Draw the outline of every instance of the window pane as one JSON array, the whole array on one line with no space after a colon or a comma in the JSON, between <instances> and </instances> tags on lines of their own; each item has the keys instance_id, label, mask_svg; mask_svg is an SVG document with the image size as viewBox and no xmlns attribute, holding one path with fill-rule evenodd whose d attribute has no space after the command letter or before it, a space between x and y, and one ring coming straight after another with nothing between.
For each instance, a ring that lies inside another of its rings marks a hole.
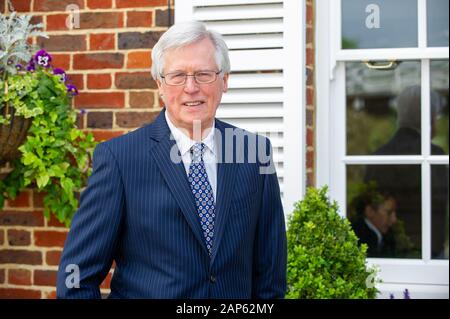
<instances>
[{"instance_id":1,"label":"window pane","mask_svg":"<svg viewBox=\"0 0 450 319\"><path fill-rule=\"evenodd\" d=\"M431 167L432 199L431 205L432 213L431 221L432 229L432 258L439 259L449 259L449 214L448 175L448 165L434 165Z\"/></svg>"},{"instance_id":2,"label":"window pane","mask_svg":"<svg viewBox=\"0 0 450 319\"><path fill-rule=\"evenodd\" d=\"M431 66L431 126L432 130L431 132L432 140L431 153L434 155L438 155L449 154L449 62L448 61L431 61L430 68Z\"/></svg>"},{"instance_id":3,"label":"window pane","mask_svg":"<svg viewBox=\"0 0 450 319\"><path fill-rule=\"evenodd\" d=\"M342 49L390 48L418 47L418 25L417 0L344 0L342 2Z\"/></svg>"},{"instance_id":4,"label":"window pane","mask_svg":"<svg viewBox=\"0 0 450 319\"><path fill-rule=\"evenodd\" d=\"M420 62L414 61L402 61L387 70L371 69L363 63L356 62L346 63L346 95L347 155L416 155L421 153L421 136L420 132L421 120L420 78L421 80Z\"/></svg>"},{"instance_id":5,"label":"window pane","mask_svg":"<svg viewBox=\"0 0 450 319\"><path fill-rule=\"evenodd\" d=\"M368 244L368 257L393 258L421 258L421 165L349 165L347 169L347 215L360 242Z\"/></svg>"},{"instance_id":6,"label":"window pane","mask_svg":"<svg viewBox=\"0 0 450 319\"><path fill-rule=\"evenodd\" d=\"M428 29L427 34L428 42L428 46L433 47L437 47L442 46L444 47L449 46L449 0L427 0L427 25Z\"/></svg>"}]
</instances>

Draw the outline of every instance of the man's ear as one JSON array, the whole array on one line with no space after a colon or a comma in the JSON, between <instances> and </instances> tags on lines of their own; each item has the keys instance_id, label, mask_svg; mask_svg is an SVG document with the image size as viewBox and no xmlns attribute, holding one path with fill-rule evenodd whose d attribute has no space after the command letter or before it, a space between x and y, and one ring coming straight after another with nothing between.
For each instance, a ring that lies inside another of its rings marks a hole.
<instances>
[{"instance_id":1,"label":"man's ear","mask_svg":"<svg viewBox=\"0 0 450 319\"><path fill-rule=\"evenodd\" d=\"M224 84L223 87L223 91L225 94L228 90L228 85L229 73L225 73L223 77Z\"/></svg>"}]
</instances>

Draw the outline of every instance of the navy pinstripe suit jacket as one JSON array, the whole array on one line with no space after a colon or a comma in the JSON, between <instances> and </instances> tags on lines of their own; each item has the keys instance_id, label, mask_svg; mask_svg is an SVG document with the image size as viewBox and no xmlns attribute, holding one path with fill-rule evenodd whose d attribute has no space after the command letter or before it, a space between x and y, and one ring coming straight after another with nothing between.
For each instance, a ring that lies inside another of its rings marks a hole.
<instances>
[{"instance_id":1,"label":"navy pinstripe suit jacket","mask_svg":"<svg viewBox=\"0 0 450 319\"><path fill-rule=\"evenodd\" d=\"M283 298L286 288L286 238L284 217L276 174L260 174L261 160L253 164L245 158L244 163L218 163L215 233L213 250L210 258L205 244L193 196L188 183L183 163L172 163L169 153L176 142L170 138L170 131L162 111L155 122L133 132L98 145L94 151L93 170L86 189L81 196L79 209L75 215L65 245L58 270L57 297L62 298L100 298L99 286L109 271L113 260L116 264L111 284L111 298ZM75 272L67 265L77 265L79 269L79 288L68 288L65 280L73 281ZM225 136L225 129L234 127L216 119L216 128L222 133L222 141ZM223 155L230 149L236 150L237 138L230 147L222 143ZM264 142L270 149L270 142L264 138ZM246 150L244 157L249 157Z\"/></svg>"}]
</instances>

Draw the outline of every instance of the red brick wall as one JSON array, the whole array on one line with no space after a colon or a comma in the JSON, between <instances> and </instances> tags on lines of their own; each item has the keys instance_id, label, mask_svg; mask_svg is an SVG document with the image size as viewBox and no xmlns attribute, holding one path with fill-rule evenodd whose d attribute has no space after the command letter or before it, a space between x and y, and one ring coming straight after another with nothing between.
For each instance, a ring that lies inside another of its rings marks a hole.
<instances>
[{"instance_id":1,"label":"red brick wall","mask_svg":"<svg viewBox=\"0 0 450 319\"><path fill-rule=\"evenodd\" d=\"M44 23L51 39L39 39L38 44L48 50L54 57L54 66L63 68L67 71L72 82L78 87L80 94L74 101L74 107L79 110L83 109L87 112L79 116L79 126L84 130L93 132L97 140L102 140L117 136L153 120L157 113L161 110L155 84L150 75L150 56L151 50L161 33L168 28L168 11L167 0L11 0L16 11L30 13L34 16L35 21ZM56 272L67 229L53 218L46 220L42 213L42 197L32 190L26 190L14 201L7 202L0 214L0 298L55 298ZM80 29L68 30L65 23L68 14L65 7L70 4L77 4L80 9ZM102 292L108 293L110 274L102 286ZM5 12L6 0L0 0L0 11Z\"/></svg>"},{"instance_id":2,"label":"red brick wall","mask_svg":"<svg viewBox=\"0 0 450 319\"><path fill-rule=\"evenodd\" d=\"M307 186L316 186L315 169L316 165L315 152L315 119L316 115L315 86L315 70L314 66L315 62L315 30L314 26L315 4L315 0L306 0L306 64L307 72L306 95L306 172L307 176L306 181Z\"/></svg>"}]
</instances>

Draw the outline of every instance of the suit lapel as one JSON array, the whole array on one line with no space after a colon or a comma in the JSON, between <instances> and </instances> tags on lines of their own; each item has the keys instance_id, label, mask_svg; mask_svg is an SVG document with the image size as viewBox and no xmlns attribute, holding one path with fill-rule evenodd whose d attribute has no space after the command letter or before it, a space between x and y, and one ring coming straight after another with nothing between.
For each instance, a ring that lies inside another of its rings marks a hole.
<instances>
[{"instance_id":1,"label":"suit lapel","mask_svg":"<svg viewBox=\"0 0 450 319\"><path fill-rule=\"evenodd\" d=\"M154 130L152 130L151 137L159 142L152 148L151 153L155 162L158 166L164 179L181 209L182 212L193 232L196 238L207 253L205 242L198 217L196 205L190 188L188 182L185 169L182 160L178 163L173 162L170 155L174 148L178 151L175 140L170 139L170 130L165 120L164 110L162 111L154 123Z\"/></svg>"},{"instance_id":2,"label":"suit lapel","mask_svg":"<svg viewBox=\"0 0 450 319\"><path fill-rule=\"evenodd\" d=\"M232 163L225 163L226 153L234 151L233 142L230 148L225 142L225 128L220 121L216 121L216 127L220 132L219 136L215 136L216 140L216 144L221 151L218 155L217 176L217 180L216 211L216 218L214 226L215 232L211 258L211 264L213 263L218 251L221 241L223 237L226 224L228 219L230 202L231 202L234 185L236 165Z\"/></svg>"}]
</instances>

